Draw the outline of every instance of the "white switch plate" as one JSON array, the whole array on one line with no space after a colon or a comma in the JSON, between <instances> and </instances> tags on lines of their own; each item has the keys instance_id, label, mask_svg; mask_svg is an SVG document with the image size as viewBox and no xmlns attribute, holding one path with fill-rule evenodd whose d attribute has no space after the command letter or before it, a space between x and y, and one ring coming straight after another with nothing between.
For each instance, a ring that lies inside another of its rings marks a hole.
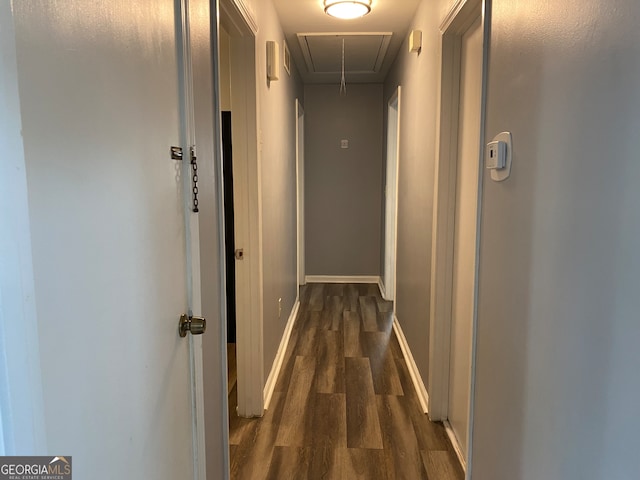
<instances>
[{"instance_id":1,"label":"white switch plate","mask_svg":"<svg viewBox=\"0 0 640 480\"><path fill-rule=\"evenodd\" d=\"M342 149L348 149L349 147L349 140L347 139L342 139L341 141L341 145L340 145Z\"/></svg>"}]
</instances>

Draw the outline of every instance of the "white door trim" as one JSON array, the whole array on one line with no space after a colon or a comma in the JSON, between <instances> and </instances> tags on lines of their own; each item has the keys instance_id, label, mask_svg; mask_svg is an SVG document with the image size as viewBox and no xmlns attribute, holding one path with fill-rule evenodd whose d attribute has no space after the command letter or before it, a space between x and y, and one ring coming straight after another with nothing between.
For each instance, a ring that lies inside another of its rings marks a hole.
<instances>
[{"instance_id":1,"label":"white door trim","mask_svg":"<svg viewBox=\"0 0 640 480\"><path fill-rule=\"evenodd\" d=\"M296 169L297 223L297 279L298 285L305 285L305 238L304 209L305 209L304 196L304 109L299 99L296 99L295 103L296 113ZM299 298L299 289L297 289L297 298Z\"/></svg>"},{"instance_id":2,"label":"white door trim","mask_svg":"<svg viewBox=\"0 0 640 480\"><path fill-rule=\"evenodd\" d=\"M436 155L432 252L431 301L430 314L429 411L430 418L435 421L444 421L448 418L450 357L451 351L451 331L453 256L458 128L458 117L460 82L460 63L461 37L474 20L482 15L483 41L483 75L479 156L482 160L484 137L484 116L486 101L487 60L490 20L490 0L458 0L445 17L441 25L441 66L438 101L437 140ZM475 387L475 364L477 304L478 262L476 262L471 367L471 391L468 434L469 442L466 463L466 476L470 479L473 445L473 407ZM481 207L483 170L479 161L478 210L477 224L479 231ZM479 251L480 233L478 230L476 240L476 259ZM464 466L465 460L461 459Z\"/></svg>"},{"instance_id":3,"label":"white door trim","mask_svg":"<svg viewBox=\"0 0 640 480\"><path fill-rule=\"evenodd\" d=\"M247 4L246 0L221 0L228 5L232 5L238 14L232 16L232 20L235 22L240 21L236 25L243 29L248 28L253 36L256 36L258 32L258 25L255 17L252 11Z\"/></svg>"},{"instance_id":4,"label":"white door trim","mask_svg":"<svg viewBox=\"0 0 640 480\"><path fill-rule=\"evenodd\" d=\"M231 51L231 74L232 128L234 155L233 175L234 179L235 247L244 249L244 260L236 260L236 328L238 415L245 417L262 416L264 411L263 306L262 200L261 187L261 161L258 148L259 116L258 112L257 53L255 22L247 10L239 7L238 0L221 0L221 21L225 22L230 37Z\"/></svg>"},{"instance_id":5,"label":"white door trim","mask_svg":"<svg viewBox=\"0 0 640 480\"><path fill-rule=\"evenodd\" d=\"M387 123L387 146L386 159L385 196L385 268L382 276L384 289L384 299L395 302L396 291L397 242L398 220L398 187L400 156L401 107L401 86L398 86L389 99L387 105L387 112L390 112L394 104L396 104L397 117L396 128L395 132L391 132ZM388 139L391 134L395 134L395 138L396 144L393 167L395 171L395 176L390 186L388 180L390 170L389 157L389 150ZM392 210L393 225L388 225L390 210ZM388 122L389 115L387 115L387 122ZM391 247L387 244L391 242ZM388 189L391 185L391 191Z\"/></svg>"},{"instance_id":6,"label":"white door trim","mask_svg":"<svg viewBox=\"0 0 640 480\"><path fill-rule=\"evenodd\" d=\"M15 34L10 0L0 0L0 147L4 153L0 160L0 266L0 352L0 382L3 386L0 396L0 455L17 455L26 452L47 452L40 366L39 342L32 256L30 223L25 159L21 130L22 126L16 60Z\"/></svg>"}]
</instances>

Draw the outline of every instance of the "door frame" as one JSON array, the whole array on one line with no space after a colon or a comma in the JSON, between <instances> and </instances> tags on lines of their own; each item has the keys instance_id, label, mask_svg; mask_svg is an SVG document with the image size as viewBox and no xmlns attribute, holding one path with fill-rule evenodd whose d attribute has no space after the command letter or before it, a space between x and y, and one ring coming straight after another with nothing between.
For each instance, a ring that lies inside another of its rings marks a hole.
<instances>
[{"instance_id":1,"label":"door frame","mask_svg":"<svg viewBox=\"0 0 640 480\"><path fill-rule=\"evenodd\" d=\"M483 162L489 41L491 0L458 0L444 18L440 26L441 56L438 108L435 177L432 255L429 357L429 416L432 421L446 421L448 417L451 343L451 321L452 307L455 201L457 174L457 157L461 40L466 29L480 16L483 36L482 83L480 137L478 148L478 188L473 327L472 338L470 406L468 416L468 450L466 462L460 451L456 451L466 473L467 479L471 477L473 442L473 409L475 393L476 341L479 247L481 238L480 221L482 206Z\"/></svg>"},{"instance_id":2,"label":"door frame","mask_svg":"<svg viewBox=\"0 0 640 480\"><path fill-rule=\"evenodd\" d=\"M9 387L0 392L0 455L17 455L23 452L47 452L45 420L40 364L38 327L36 307L26 169L23 140L21 133L22 126L16 55L15 34L11 4L10 0L0 0L0 145L5 153L0 160L0 277L0 348L4 353L0 358L0 383Z\"/></svg>"},{"instance_id":3,"label":"door frame","mask_svg":"<svg viewBox=\"0 0 640 480\"><path fill-rule=\"evenodd\" d=\"M183 182L186 256L186 279L188 304L187 309L188 315L202 316L202 293L200 239L200 219L198 214L192 211L192 184L191 149L196 149L196 131L191 33L191 20L190 9L192 0L180 0L178 5L180 17L176 34L176 41L180 43L177 52L178 72L180 91L180 142L183 153L183 160L181 164L181 173ZM192 422L193 465L195 478L201 480L206 479L205 410L203 342L202 336L188 335L190 376L192 389L191 398L193 411Z\"/></svg>"},{"instance_id":4,"label":"door frame","mask_svg":"<svg viewBox=\"0 0 640 480\"><path fill-rule=\"evenodd\" d=\"M387 103L387 141L385 183L384 193L385 203L385 239L384 268L382 278L383 298L390 301L395 301L396 291L397 243L398 219L398 193L401 125L401 86L397 86ZM392 159L393 163L390 163L389 139L391 135L395 135L395 151ZM389 126L390 113L393 109L396 113L396 127L393 132ZM391 168L395 169L394 178L389 185L389 173ZM390 216L394 220L391 226L388 221Z\"/></svg>"},{"instance_id":5,"label":"door frame","mask_svg":"<svg viewBox=\"0 0 640 480\"><path fill-rule=\"evenodd\" d=\"M259 124L257 70L257 22L243 0L221 0L219 21L224 25L230 37L230 56L232 115L232 133L234 153L233 173L234 177L235 240L236 249L244 249L244 258L236 261L236 339L238 415L244 417L261 417L264 412L263 308L262 200L261 183L261 162L258 143Z\"/></svg>"},{"instance_id":6,"label":"door frame","mask_svg":"<svg viewBox=\"0 0 640 480\"><path fill-rule=\"evenodd\" d=\"M305 234L304 213L305 215L304 188L304 109L302 104L298 98L295 102L296 116L296 175L297 181L296 185L297 207L297 280L299 286L306 284L305 275ZM299 288L296 295L299 301Z\"/></svg>"}]
</instances>

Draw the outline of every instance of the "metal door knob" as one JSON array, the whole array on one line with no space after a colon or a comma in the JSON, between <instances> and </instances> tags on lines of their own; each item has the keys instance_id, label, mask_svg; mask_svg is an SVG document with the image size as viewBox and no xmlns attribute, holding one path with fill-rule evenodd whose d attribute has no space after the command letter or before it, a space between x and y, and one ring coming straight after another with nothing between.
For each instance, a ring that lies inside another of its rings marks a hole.
<instances>
[{"instance_id":1,"label":"metal door knob","mask_svg":"<svg viewBox=\"0 0 640 480\"><path fill-rule=\"evenodd\" d=\"M199 335L203 334L206 330L206 319L201 317L188 316L184 314L180 316L179 327L179 333L180 337L185 337L189 331L193 335Z\"/></svg>"}]
</instances>

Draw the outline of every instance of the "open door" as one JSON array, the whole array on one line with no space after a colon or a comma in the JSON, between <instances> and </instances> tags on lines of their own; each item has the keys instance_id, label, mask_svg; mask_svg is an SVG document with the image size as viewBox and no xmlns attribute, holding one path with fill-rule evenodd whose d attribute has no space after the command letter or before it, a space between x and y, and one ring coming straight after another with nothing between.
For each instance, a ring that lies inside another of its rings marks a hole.
<instances>
[{"instance_id":1,"label":"open door","mask_svg":"<svg viewBox=\"0 0 640 480\"><path fill-rule=\"evenodd\" d=\"M229 35L231 126L233 150L234 242L238 255L235 261L236 303L236 318L237 404L236 413L243 417L261 417L264 412L264 389L263 326L263 304L262 206L260 166L259 162L256 61L258 49L257 40L257 26L252 15L240 7L243 3L238 0L220 0L220 22Z\"/></svg>"},{"instance_id":2,"label":"open door","mask_svg":"<svg viewBox=\"0 0 640 480\"><path fill-rule=\"evenodd\" d=\"M387 141L385 197L385 254L383 278L383 296L386 300L395 301L396 281L397 204L400 125L400 113L401 87L398 86L388 103L387 130Z\"/></svg>"},{"instance_id":3,"label":"open door","mask_svg":"<svg viewBox=\"0 0 640 480\"><path fill-rule=\"evenodd\" d=\"M305 200L304 175L304 109L299 99L296 99L295 105L296 111L296 173L297 181L296 185L297 189L297 254L297 274L299 286L306 284L305 277Z\"/></svg>"},{"instance_id":4,"label":"open door","mask_svg":"<svg viewBox=\"0 0 640 480\"><path fill-rule=\"evenodd\" d=\"M199 92L216 98L211 79L210 19L218 17L205 0L161 0L120 3L104 10L99 4L83 2L70 6L26 0L13 4L19 93L13 89L12 105L20 105L27 189L20 205L29 211L34 295L29 298L36 310L37 329L26 333L38 338L41 397L29 399L36 419L43 415L44 440L28 450L13 450L19 454L59 453L72 456L75 477L96 479L149 478L164 480L204 478L204 451L202 359L211 356L211 376L215 385L223 371L216 326L225 302L220 297L220 251L214 243L207 265L199 251L201 227L217 223L218 189L215 163L217 139L213 101L208 104L208 115L190 108ZM201 337L180 338L177 325L182 314L200 315L201 302L200 266L213 265L206 280L216 302L205 338L213 340L211 348L201 346ZM225 474L212 469L226 464L215 456L224 443L223 408L211 412L211 447L210 478L224 478ZM199 213L193 212L195 190L191 148L198 138L197 119L209 115L208 146L193 154L198 160L201 193ZM206 65L194 61L193 69L209 68L208 86L190 84L187 72L192 66L188 46L193 40L199 60L208 56ZM188 24L197 21L200 29L190 38ZM196 216L210 213L208 222L199 223ZM9 0L2 0L2 13L9 13Z\"/></svg>"}]
</instances>

